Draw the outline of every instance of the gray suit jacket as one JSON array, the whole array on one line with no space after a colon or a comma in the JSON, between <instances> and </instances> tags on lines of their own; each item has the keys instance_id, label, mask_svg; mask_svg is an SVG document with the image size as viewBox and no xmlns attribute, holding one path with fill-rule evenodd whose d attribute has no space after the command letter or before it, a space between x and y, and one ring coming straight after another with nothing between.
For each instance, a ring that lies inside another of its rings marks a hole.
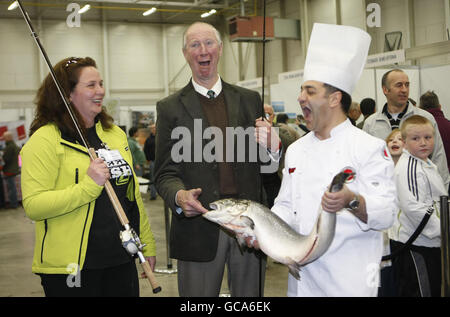
<instances>
[{"instance_id":1,"label":"gray suit jacket","mask_svg":"<svg viewBox=\"0 0 450 317\"><path fill-rule=\"evenodd\" d=\"M210 203L220 198L219 185L218 162L206 162L200 152L211 140L207 139L196 142L189 142L194 139L198 141L209 124L203 112L198 95L191 82L184 88L157 103L155 181L158 192L172 210L176 210L175 199L176 192L181 189L202 188L202 193L199 198L203 206L208 209ZM216 255L219 230L217 225L200 216L188 218L173 211L170 237L170 257L186 261L212 261ZM222 87L228 112L228 126L246 128L254 126L255 119L262 116L261 100L259 94L253 91L222 82ZM250 143L254 142L252 134L245 146L238 146L235 138L235 159L232 163L238 188L238 197L261 202L265 199L262 191L259 162L255 160L249 162L248 158ZM184 155L190 151L191 161L179 161L180 144L186 145ZM242 154L243 150L247 156L246 162L237 162L236 157L238 153ZM173 131L175 140L171 138ZM172 149L178 149L172 153Z\"/></svg>"}]
</instances>

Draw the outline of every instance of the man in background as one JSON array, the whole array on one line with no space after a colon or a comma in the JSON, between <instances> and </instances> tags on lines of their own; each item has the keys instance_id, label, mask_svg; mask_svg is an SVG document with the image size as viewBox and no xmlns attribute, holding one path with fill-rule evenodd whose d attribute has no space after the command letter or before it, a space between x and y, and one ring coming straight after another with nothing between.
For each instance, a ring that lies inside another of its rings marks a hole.
<instances>
[{"instance_id":1,"label":"man in background","mask_svg":"<svg viewBox=\"0 0 450 317\"><path fill-rule=\"evenodd\" d=\"M420 97L420 108L423 109L432 114L436 121L442 140L444 146L447 159L447 165L450 171L450 162L449 164L450 156L450 123L448 119L444 115L438 96L432 91L428 91Z\"/></svg>"},{"instance_id":2,"label":"man in background","mask_svg":"<svg viewBox=\"0 0 450 317\"><path fill-rule=\"evenodd\" d=\"M353 101L350 106L350 108L347 115L353 125L356 126L356 123L359 118L361 115L360 106L357 102Z\"/></svg>"},{"instance_id":3,"label":"man in background","mask_svg":"<svg viewBox=\"0 0 450 317\"><path fill-rule=\"evenodd\" d=\"M157 195L156 186L155 188L154 181L154 172L155 150L155 144L156 130L156 126L153 122L149 127L150 131L150 134L146 140L144 144L144 153L149 164L150 179L152 183L149 188L150 188L150 200L155 200Z\"/></svg>"},{"instance_id":4,"label":"man in background","mask_svg":"<svg viewBox=\"0 0 450 317\"><path fill-rule=\"evenodd\" d=\"M16 177L20 172L18 160L20 149L16 144L13 139L13 135L10 131L6 131L3 135L5 142L5 148L3 152L3 159L4 163L3 170L3 177L5 178L9 201L9 207L13 209L17 208L19 206L17 198Z\"/></svg>"},{"instance_id":5,"label":"man in background","mask_svg":"<svg viewBox=\"0 0 450 317\"><path fill-rule=\"evenodd\" d=\"M364 98L360 103L360 110L364 118L361 122L357 124L357 126L358 128L363 129L364 124L366 119L376 111L376 105L375 100L374 100L371 98Z\"/></svg>"},{"instance_id":6,"label":"man in background","mask_svg":"<svg viewBox=\"0 0 450 317\"><path fill-rule=\"evenodd\" d=\"M142 176L144 171L145 156L139 145L137 140L138 132L138 128L136 127L131 127L129 130L129 134L128 141L130 149L133 159L133 168L137 176Z\"/></svg>"},{"instance_id":7,"label":"man in background","mask_svg":"<svg viewBox=\"0 0 450 317\"><path fill-rule=\"evenodd\" d=\"M431 159L437 166L446 186L448 186L450 180L446 156L441 136L438 129L437 124L433 116L426 111L410 104L408 99L409 95L410 83L408 75L402 70L398 69L392 69L385 73L382 78L382 86L383 92L386 97L387 101L382 109L367 118L364 124L363 130L372 135L385 140L391 131L399 127L404 120L413 115L420 115L430 120L433 125L435 132L434 138L435 143Z\"/></svg>"}]
</instances>

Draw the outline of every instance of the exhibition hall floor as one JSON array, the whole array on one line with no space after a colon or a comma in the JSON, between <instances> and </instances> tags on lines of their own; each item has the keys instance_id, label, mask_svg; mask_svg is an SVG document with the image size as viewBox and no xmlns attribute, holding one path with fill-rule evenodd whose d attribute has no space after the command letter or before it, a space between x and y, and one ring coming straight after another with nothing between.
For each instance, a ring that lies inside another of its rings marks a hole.
<instances>
[{"instance_id":1,"label":"exhibition hall floor","mask_svg":"<svg viewBox=\"0 0 450 317\"><path fill-rule=\"evenodd\" d=\"M31 272L31 268L34 246L34 225L31 220L26 217L23 208L13 209L0 209L0 297L40 297L44 296L39 277ZM160 197L153 201L149 200L148 194L144 194L143 197L157 245L157 270L162 271L167 270L168 262L167 258L164 207L164 203ZM279 297L286 296L288 270L286 266L274 263L270 258L267 265L264 295L268 297ZM176 273L155 273L155 277L162 287L162 292L153 295L149 282L145 279L140 279L140 296L145 297L178 297ZM229 294L225 276L220 295L226 296ZM176 261L172 260L173 268L176 268ZM137 270L142 271L139 264Z\"/></svg>"}]
</instances>

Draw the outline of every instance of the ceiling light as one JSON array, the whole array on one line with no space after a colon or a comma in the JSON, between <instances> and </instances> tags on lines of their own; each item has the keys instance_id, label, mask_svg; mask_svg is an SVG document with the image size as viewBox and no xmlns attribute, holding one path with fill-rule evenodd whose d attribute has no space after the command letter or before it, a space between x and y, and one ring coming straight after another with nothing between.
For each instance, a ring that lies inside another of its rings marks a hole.
<instances>
[{"instance_id":1,"label":"ceiling light","mask_svg":"<svg viewBox=\"0 0 450 317\"><path fill-rule=\"evenodd\" d=\"M92 7L88 4L84 6L77 12L80 14L84 13L90 9Z\"/></svg>"},{"instance_id":2,"label":"ceiling light","mask_svg":"<svg viewBox=\"0 0 450 317\"><path fill-rule=\"evenodd\" d=\"M19 2L15 1L10 5L9 4L8 10L13 10L17 8L18 7L18 3Z\"/></svg>"},{"instance_id":3,"label":"ceiling light","mask_svg":"<svg viewBox=\"0 0 450 317\"><path fill-rule=\"evenodd\" d=\"M204 12L206 13L201 14L201 18L205 18L210 16L211 15L216 13L217 11L214 9L213 9L208 12Z\"/></svg>"},{"instance_id":4,"label":"ceiling light","mask_svg":"<svg viewBox=\"0 0 450 317\"><path fill-rule=\"evenodd\" d=\"M154 6L153 8L152 8L148 10L143 13L143 16L147 16L153 13L157 10Z\"/></svg>"}]
</instances>

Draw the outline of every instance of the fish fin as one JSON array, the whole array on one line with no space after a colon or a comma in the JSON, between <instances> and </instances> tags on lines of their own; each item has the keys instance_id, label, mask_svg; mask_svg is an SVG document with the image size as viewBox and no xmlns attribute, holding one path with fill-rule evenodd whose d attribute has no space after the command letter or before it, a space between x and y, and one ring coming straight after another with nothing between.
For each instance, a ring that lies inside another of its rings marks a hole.
<instances>
[{"instance_id":1,"label":"fish fin","mask_svg":"<svg viewBox=\"0 0 450 317\"><path fill-rule=\"evenodd\" d=\"M289 272L295 279L300 280L300 265L294 262L295 263L288 264Z\"/></svg>"},{"instance_id":2,"label":"fish fin","mask_svg":"<svg viewBox=\"0 0 450 317\"><path fill-rule=\"evenodd\" d=\"M255 225L253 221L250 217L246 216L241 216L240 218L242 221L243 222L253 230Z\"/></svg>"},{"instance_id":3,"label":"fish fin","mask_svg":"<svg viewBox=\"0 0 450 317\"><path fill-rule=\"evenodd\" d=\"M286 265L287 265L289 269L289 273L295 278L298 280L300 280L300 272L301 264L298 263L293 260L292 258L288 257L286 259Z\"/></svg>"}]
</instances>

